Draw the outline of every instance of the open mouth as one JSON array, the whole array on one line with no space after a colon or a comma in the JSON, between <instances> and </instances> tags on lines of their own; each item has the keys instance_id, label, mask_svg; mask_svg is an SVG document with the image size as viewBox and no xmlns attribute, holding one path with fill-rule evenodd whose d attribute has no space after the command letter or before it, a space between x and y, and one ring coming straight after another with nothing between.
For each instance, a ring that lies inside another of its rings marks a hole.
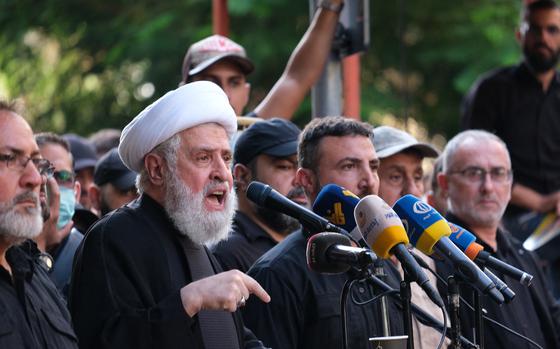
<instances>
[{"instance_id":1,"label":"open mouth","mask_svg":"<svg viewBox=\"0 0 560 349\"><path fill-rule=\"evenodd\" d=\"M226 192L223 190L215 190L211 192L205 197L207 198L214 203L218 205L223 205L226 199Z\"/></svg>"}]
</instances>

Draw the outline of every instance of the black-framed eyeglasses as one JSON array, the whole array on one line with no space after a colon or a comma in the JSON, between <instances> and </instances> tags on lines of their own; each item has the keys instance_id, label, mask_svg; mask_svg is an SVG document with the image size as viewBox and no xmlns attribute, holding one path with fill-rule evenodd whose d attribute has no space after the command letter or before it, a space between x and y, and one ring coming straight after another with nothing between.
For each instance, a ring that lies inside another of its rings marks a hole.
<instances>
[{"instance_id":1,"label":"black-framed eyeglasses","mask_svg":"<svg viewBox=\"0 0 560 349\"><path fill-rule=\"evenodd\" d=\"M468 167L462 170L449 171L448 174L451 175L458 174L467 181L471 183L481 183L487 178L487 174L489 174L492 181L496 183L506 183L511 181L513 176L512 170L504 167L494 167L489 170L482 168L472 166L474 167Z\"/></svg>"},{"instance_id":2,"label":"black-framed eyeglasses","mask_svg":"<svg viewBox=\"0 0 560 349\"><path fill-rule=\"evenodd\" d=\"M542 27L531 23L525 22L521 25L520 30L520 31L523 35L540 36L544 30L548 35L552 36L556 36L560 35L560 27L554 25L550 25Z\"/></svg>"},{"instance_id":3,"label":"black-framed eyeglasses","mask_svg":"<svg viewBox=\"0 0 560 349\"><path fill-rule=\"evenodd\" d=\"M74 183L75 177L74 173L66 170L62 170L58 171L54 171L53 176L59 185L68 186L72 186Z\"/></svg>"},{"instance_id":4,"label":"black-framed eyeglasses","mask_svg":"<svg viewBox=\"0 0 560 349\"><path fill-rule=\"evenodd\" d=\"M5 163L6 167L12 169L17 169L23 171L29 162L31 161L36 168L40 174L42 174L49 171L49 168L53 166L48 160L38 157L28 157L22 154L17 154L13 153L11 154L0 154L0 162Z\"/></svg>"}]
</instances>

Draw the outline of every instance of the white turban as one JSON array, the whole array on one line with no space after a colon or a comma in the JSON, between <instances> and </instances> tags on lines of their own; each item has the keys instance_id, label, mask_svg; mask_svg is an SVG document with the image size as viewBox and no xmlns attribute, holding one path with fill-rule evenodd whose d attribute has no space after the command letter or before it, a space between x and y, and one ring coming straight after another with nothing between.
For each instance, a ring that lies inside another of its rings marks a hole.
<instances>
[{"instance_id":1,"label":"white turban","mask_svg":"<svg viewBox=\"0 0 560 349\"><path fill-rule=\"evenodd\" d=\"M211 82L199 81L184 85L167 93L142 111L122 131L118 150L121 158L126 166L133 171L140 172L143 168L143 158L153 149L179 132L206 123L218 123L224 127L230 140L237 130L237 122L235 113L229 103L227 96L219 86Z\"/></svg>"}]
</instances>

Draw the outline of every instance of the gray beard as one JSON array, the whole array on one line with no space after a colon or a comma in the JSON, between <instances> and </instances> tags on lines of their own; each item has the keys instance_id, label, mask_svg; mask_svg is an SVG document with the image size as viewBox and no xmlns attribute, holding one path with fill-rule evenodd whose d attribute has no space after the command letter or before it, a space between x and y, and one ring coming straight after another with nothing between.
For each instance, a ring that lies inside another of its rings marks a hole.
<instances>
[{"instance_id":1,"label":"gray beard","mask_svg":"<svg viewBox=\"0 0 560 349\"><path fill-rule=\"evenodd\" d=\"M166 171L166 190L164 202L164 208L173 223L181 234L191 239L195 244L206 245L212 245L226 238L230 232L234 213L237 207L237 199L234 191L230 188L226 200L225 209L220 212L208 212L204 206L204 200L206 195L216 183L209 183L203 190L198 193L193 193L191 189L174 173Z\"/></svg>"},{"instance_id":2,"label":"gray beard","mask_svg":"<svg viewBox=\"0 0 560 349\"><path fill-rule=\"evenodd\" d=\"M3 240L12 244L16 244L28 239L32 239L36 237L41 233L43 226L43 219L41 214L40 201L38 195L32 192L27 192L16 196L10 203L0 203L0 236ZM24 213L18 212L16 205L19 202L28 199L34 199L37 205L33 208L26 208Z\"/></svg>"}]
</instances>

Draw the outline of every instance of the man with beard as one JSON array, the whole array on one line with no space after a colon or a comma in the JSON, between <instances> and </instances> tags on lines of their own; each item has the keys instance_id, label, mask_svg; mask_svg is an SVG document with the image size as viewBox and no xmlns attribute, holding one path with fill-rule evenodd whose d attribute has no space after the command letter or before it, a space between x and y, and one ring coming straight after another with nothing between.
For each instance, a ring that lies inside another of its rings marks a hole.
<instances>
[{"instance_id":1,"label":"man with beard","mask_svg":"<svg viewBox=\"0 0 560 349\"><path fill-rule=\"evenodd\" d=\"M320 274L308 268L306 258L307 238L319 231L308 231L300 229L290 235L260 258L247 273L270 292L272 299L270 303L265 305L249 300L243 314L247 324L267 346L277 349L338 349L342 347L342 334L340 304L341 293L346 281L357 276L356 270L334 275ZM370 125L341 117L327 117L313 120L303 130L298 148L298 168L295 182L302 185L310 202L314 201L323 186L332 183L342 186L361 197L371 194L377 194L379 183L378 173L379 160L371 140L372 129ZM348 324L348 348L370 348L369 338L382 335L379 302L366 302L377 294L369 282L361 280L352 288L349 297L365 304L361 305L349 300L347 304ZM394 307L393 303L389 302L392 335L402 334L402 319Z\"/></svg>"},{"instance_id":2,"label":"man with beard","mask_svg":"<svg viewBox=\"0 0 560 349\"><path fill-rule=\"evenodd\" d=\"M511 155L514 178L511 203L506 212L504 223L520 238L525 238L528 232L521 232L515 222L515 218L529 211L545 212L555 211L560 213L560 163L557 158L560 151L560 120L560 78L555 69L560 56L560 8L553 0L539 0L527 5L523 11L521 24L516 34L522 47L524 59L518 66L502 68L488 74L475 83L465 101L461 121L463 129L484 129L496 134L505 142Z\"/></svg>"},{"instance_id":3,"label":"man with beard","mask_svg":"<svg viewBox=\"0 0 560 349\"><path fill-rule=\"evenodd\" d=\"M225 270L236 269L246 272L258 258L299 227L299 222L294 218L255 204L247 198L245 193L248 186L252 181L258 181L269 185L280 193L302 205L306 205L307 201L301 187L295 184L295 176L297 168L297 149L298 137L301 132L298 127L289 121L277 118L257 122L244 131L236 141L233 158L234 163L233 172L235 188L239 202L239 207L235 215L232 232L228 239L221 242L212 249L214 254Z\"/></svg>"},{"instance_id":4,"label":"man with beard","mask_svg":"<svg viewBox=\"0 0 560 349\"><path fill-rule=\"evenodd\" d=\"M443 152L443 171L437 176L443 195L448 198L448 219L466 228L477 237L477 242L493 256L534 276L531 287L526 287L513 278L493 270L496 275L509 285L517 296L507 305L499 306L487 297L483 297L481 302L486 315L534 341L544 348L559 348L560 308L549 292L549 287L538 264L536 256L523 248L520 242L498 226L511 195L512 177L511 163L506 146L502 140L487 131L477 130L469 130L459 134L449 141ZM488 321L484 321L484 347L496 349L533 348L532 345ZM460 310L461 332L469 339L473 340L474 312L461 305ZM461 288L461 294L472 306L473 302L472 288L463 284ZM452 272L447 265L437 262L439 274L445 277Z\"/></svg>"},{"instance_id":5,"label":"man with beard","mask_svg":"<svg viewBox=\"0 0 560 349\"><path fill-rule=\"evenodd\" d=\"M244 327L240 316L236 311L253 294L266 302L271 299L255 280L238 271L223 272L204 245L219 241L229 233L236 201L230 169L231 154L229 140L236 130L236 117L223 91L215 84L208 82L195 82L169 92L145 109L124 128L118 152L126 166L139 173L137 183L140 195L137 200L105 216L89 230L76 258L70 297L70 307L81 348L262 348L262 344Z\"/></svg>"},{"instance_id":6,"label":"man with beard","mask_svg":"<svg viewBox=\"0 0 560 349\"><path fill-rule=\"evenodd\" d=\"M518 238L524 241L537 225L524 224L532 211L544 217L549 212L560 213L560 163L558 159L560 147L560 77L555 69L560 55L560 8L553 0L540 0L527 5L523 11L521 25L516 35L522 47L524 59L518 66L499 69L477 82L466 99L462 119L462 129L484 129L496 134L505 142L511 155L514 177L511 201L501 222ZM545 256L550 266L552 284L556 298L560 297L560 253Z\"/></svg>"},{"instance_id":7,"label":"man with beard","mask_svg":"<svg viewBox=\"0 0 560 349\"><path fill-rule=\"evenodd\" d=\"M30 240L36 238L42 230L43 223L39 198L40 187L44 179L40 174L50 167L48 160L42 159L31 129L27 122L8 105L0 101L0 332L0 348L77 348L77 340L72 328L66 306L49 277L40 252L35 243Z\"/></svg>"},{"instance_id":8,"label":"man with beard","mask_svg":"<svg viewBox=\"0 0 560 349\"><path fill-rule=\"evenodd\" d=\"M135 199L138 196L135 184L136 172L132 171L126 167L119 156L117 148L113 148L101 157L95 167L94 174L94 185L90 187L89 194L93 207L103 216Z\"/></svg>"}]
</instances>

